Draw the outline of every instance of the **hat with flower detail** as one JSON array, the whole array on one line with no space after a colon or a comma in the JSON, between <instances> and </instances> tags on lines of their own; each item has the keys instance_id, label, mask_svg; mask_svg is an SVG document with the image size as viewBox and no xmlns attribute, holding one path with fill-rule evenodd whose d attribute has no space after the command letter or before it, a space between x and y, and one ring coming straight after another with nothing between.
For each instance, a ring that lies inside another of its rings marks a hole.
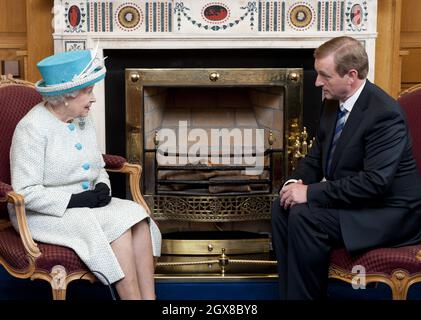
<instances>
[{"instance_id":1,"label":"hat with flower detail","mask_svg":"<svg viewBox=\"0 0 421 320\"><path fill-rule=\"evenodd\" d=\"M48 57L39 62L37 65L43 79L39 81L35 84L36 90L44 96L53 96L71 92L90 86L101 80L105 77L106 69L103 63L103 59L97 58L96 55L97 50L93 51L89 50L78 50L59 53Z\"/></svg>"}]
</instances>

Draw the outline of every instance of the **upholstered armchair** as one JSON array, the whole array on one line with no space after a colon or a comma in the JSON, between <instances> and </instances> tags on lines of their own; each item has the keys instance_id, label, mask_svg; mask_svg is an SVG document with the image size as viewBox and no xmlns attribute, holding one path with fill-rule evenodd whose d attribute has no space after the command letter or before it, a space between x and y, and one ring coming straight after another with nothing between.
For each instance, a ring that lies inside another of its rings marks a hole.
<instances>
[{"instance_id":1,"label":"upholstered armchair","mask_svg":"<svg viewBox=\"0 0 421 320\"><path fill-rule=\"evenodd\" d=\"M364 266L366 283L375 282L381 282L386 284L391 288L393 300L405 300L411 285L421 281L421 243L416 245L406 246L398 248L380 248L369 251L357 256L351 256L343 248L333 250L330 261L329 277L339 279L351 283L355 276L364 276L361 274L353 273L353 267L359 265ZM420 174L421 172L421 84L409 89L401 94L398 100L406 113L413 144L413 152Z\"/></svg>"},{"instance_id":2,"label":"upholstered armchair","mask_svg":"<svg viewBox=\"0 0 421 320\"><path fill-rule=\"evenodd\" d=\"M24 199L21 195L14 192L10 184L10 174L9 151L14 130L20 119L35 105L41 101L41 97L32 84L3 76L0 80L0 207L0 264L13 276L18 278L43 279L51 284L53 300L66 300L66 289L68 284L75 280L83 279L94 282L96 278L87 268L72 249L60 246L34 242L27 224ZM144 206L150 214L150 211L140 192L139 183L141 172L141 166L127 163L122 156L103 155L107 171L128 173L132 199ZM15 208L18 217L19 233L12 227L7 212L7 203L12 204Z\"/></svg>"}]
</instances>

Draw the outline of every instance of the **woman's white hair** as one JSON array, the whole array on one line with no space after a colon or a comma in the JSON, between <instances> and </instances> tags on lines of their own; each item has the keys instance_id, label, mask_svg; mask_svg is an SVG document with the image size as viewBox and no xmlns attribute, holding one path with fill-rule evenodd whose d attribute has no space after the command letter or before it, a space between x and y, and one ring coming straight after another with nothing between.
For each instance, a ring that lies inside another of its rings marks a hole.
<instances>
[{"instance_id":1,"label":"woman's white hair","mask_svg":"<svg viewBox=\"0 0 421 320\"><path fill-rule=\"evenodd\" d=\"M69 98L71 99L77 97L81 91L82 90L76 90L71 92L53 96L43 96L43 100L54 106L56 106L65 103Z\"/></svg>"}]
</instances>

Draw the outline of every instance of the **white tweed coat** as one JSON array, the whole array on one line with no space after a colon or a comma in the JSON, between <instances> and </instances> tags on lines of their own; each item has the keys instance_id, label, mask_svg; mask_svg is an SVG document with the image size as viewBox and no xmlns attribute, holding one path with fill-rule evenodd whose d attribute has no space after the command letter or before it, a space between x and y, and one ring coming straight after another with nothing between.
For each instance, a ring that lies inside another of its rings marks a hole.
<instances>
[{"instance_id":1,"label":"white tweed coat","mask_svg":"<svg viewBox=\"0 0 421 320\"><path fill-rule=\"evenodd\" d=\"M99 208L67 208L72 193L78 193L92 189L98 182L103 182L110 186L109 178L104 168L104 161L97 145L95 130L90 116L85 118L85 126L78 118L71 124L60 121L40 103L33 108L18 124L15 130L10 151L12 188L24 196L29 227L34 239L42 242L61 245L72 248L90 270L102 272L110 283L120 280L124 274L109 244L139 221L148 218L152 240L154 256L159 256L161 247L161 235L157 226L148 216L144 208L135 202L114 197L107 206ZM13 207L9 205L9 214L13 225L17 229L17 221ZM102 282L107 283L100 275L96 274Z\"/></svg>"}]
</instances>

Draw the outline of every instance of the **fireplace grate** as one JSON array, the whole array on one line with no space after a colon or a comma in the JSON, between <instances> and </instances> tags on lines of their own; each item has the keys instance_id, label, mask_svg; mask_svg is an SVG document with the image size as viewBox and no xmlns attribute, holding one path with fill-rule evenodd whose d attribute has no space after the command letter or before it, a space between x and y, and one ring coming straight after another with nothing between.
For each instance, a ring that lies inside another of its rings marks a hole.
<instances>
[{"instance_id":1,"label":"fireplace grate","mask_svg":"<svg viewBox=\"0 0 421 320\"><path fill-rule=\"evenodd\" d=\"M226 222L241 221L264 220L270 220L271 216L271 208L273 201L277 198L277 194L268 194L266 195L228 196L187 196L183 197L166 195L145 195L145 199L153 210L153 215L156 220L172 220L198 222Z\"/></svg>"},{"instance_id":2,"label":"fireplace grate","mask_svg":"<svg viewBox=\"0 0 421 320\"><path fill-rule=\"evenodd\" d=\"M145 154L151 154L154 160L154 165L155 195L178 195L182 196L195 195L205 196L210 195L225 195L230 196L253 195L271 194L273 190L273 153L282 154L282 149L267 149L262 155L264 158L264 164L255 175L247 175L247 171L255 168L245 165L225 165L203 164L171 165L159 165L156 154L161 152L159 149L145 149ZM170 156L178 157L183 156L179 153L175 153ZM233 157L238 156L238 154L231 154L223 156ZM168 153L163 153L164 156L168 156Z\"/></svg>"}]
</instances>

